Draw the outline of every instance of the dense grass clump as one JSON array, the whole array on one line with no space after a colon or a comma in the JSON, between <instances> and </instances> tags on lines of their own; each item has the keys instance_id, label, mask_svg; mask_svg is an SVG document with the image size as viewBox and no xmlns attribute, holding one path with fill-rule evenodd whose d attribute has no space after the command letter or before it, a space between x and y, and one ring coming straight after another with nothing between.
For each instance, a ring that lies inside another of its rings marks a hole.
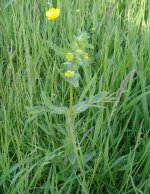
<instances>
[{"instance_id":1,"label":"dense grass clump","mask_svg":"<svg viewBox=\"0 0 150 194\"><path fill-rule=\"evenodd\" d=\"M67 0L57 0L57 6L61 11L60 17L54 21L47 20L45 13L51 6L47 1L27 0L0 0L0 24L1 28L0 35L0 194L26 194L30 193L37 194L77 194L81 193L90 194L150 194L150 188L150 88L150 0L81 0L75 1ZM61 107L69 105L69 87L67 82L61 77L65 70L63 54L70 48L70 44L79 31L88 32L90 45L93 45L93 49L89 49L90 65L79 70L81 76L79 82L79 88L74 90L74 103L78 103L99 93L107 95L106 99L102 100L97 107L92 107L76 116L74 134L76 141L77 161L71 162L68 158L69 148L67 135L65 115L58 115L37 109L37 107L43 107L43 93L47 102Z\"/></svg>"}]
</instances>

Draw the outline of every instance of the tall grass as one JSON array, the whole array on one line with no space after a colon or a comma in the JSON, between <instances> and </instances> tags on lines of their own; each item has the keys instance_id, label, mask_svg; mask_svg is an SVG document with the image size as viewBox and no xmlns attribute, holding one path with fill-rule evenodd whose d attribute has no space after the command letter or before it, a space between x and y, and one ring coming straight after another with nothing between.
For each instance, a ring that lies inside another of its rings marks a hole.
<instances>
[{"instance_id":1,"label":"tall grass","mask_svg":"<svg viewBox=\"0 0 150 194\"><path fill-rule=\"evenodd\" d=\"M149 138L150 132L150 38L150 0L129 0L123 1L103 0L57 1L57 5L61 10L61 17L55 21L48 21L45 16L45 12L50 6L46 1L0 0L0 7L0 105L0 193L11 194L20 193L24 194L33 193L71 194L75 193L112 194L150 194L150 142ZM66 135L66 126L64 116L53 115L49 113L43 113L37 116L30 113L29 108L43 104L41 93L43 91L53 104L60 106L69 104L68 98L69 94L68 85L62 78L60 73L65 71L60 53L67 49L79 29L88 32L90 36L90 42L95 48L90 51L91 65L81 70L80 88L75 89L74 102L81 101L99 92L107 92L115 99L111 102L100 104L101 108L91 108L77 117L75 126L78 155L82 165L83 171L82 173L78 165L72 165L66 157L65 151L67 146ZM92 32L92 27L96 28L96 32ZM75 13L78 8L81 13Z\"/></svg>"}]
</instances>

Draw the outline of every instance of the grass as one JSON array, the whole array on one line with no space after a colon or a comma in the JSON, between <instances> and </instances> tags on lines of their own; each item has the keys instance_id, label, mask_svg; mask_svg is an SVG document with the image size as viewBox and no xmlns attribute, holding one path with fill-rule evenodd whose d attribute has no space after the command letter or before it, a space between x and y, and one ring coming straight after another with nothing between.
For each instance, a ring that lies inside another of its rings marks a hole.
<instances>
[{"instance_id":1,"label":"grass","mask_svg":"<svg viewBox=\"0 0 150 194\"><path fill-rule=\"evenodd\" d=\"M0 193L9 194L19 193L24 194L32 193L39 194L71 194L75 193L120 194L150 194L150 116L149 112L150 108L150 46L149 42L150 26L150 0L128 0L124 1L104 0L56 1L61 10L61 17L54 21L48 21L44 13L49 7L47 1L37 1L1 0L0 6L0 105ZM101 101L100 108L91 108L80 114L75 118L74 135L76 139L76 147L79 163L71 164L66 155L69 149L65 119L64 115L57 115L44 112L40 114L31 114L30 108L43 104L42 90L52 103L59 106L69 106L69 84L63 80L60 72L64 72L66 68L62 64L65 60L61 57L62 51L69 49L69 45L79 29L88 32L90 36L90 43L95 47L89 53L92 63L81 71L80 87L74 93L74 103L81 102L99 92L109 92L108 101ZM92 27L96 28L95 32L91 31ZM78 8L81 13L75 13Z\"/></svg>"}]
</instances>

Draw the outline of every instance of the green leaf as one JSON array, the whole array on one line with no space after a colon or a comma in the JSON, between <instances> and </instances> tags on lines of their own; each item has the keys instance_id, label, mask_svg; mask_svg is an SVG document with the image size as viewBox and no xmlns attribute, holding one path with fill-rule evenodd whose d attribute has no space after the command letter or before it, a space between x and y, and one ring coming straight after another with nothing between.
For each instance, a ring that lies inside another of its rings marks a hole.
<instances>
[{"instance_id":1,"label":"green leaf","mask_svg":"<svg viewBox=\"0 0 150 194\"><path fill-rule=\"evenodd\" d=\"M88 99L78 103L79 104L77 104L73 106L74 112L74 114L78 114L83 112L89 108L92 107L101 108L105 108L99 104L101 103L99 102L110 102L114 99L112 97L108 96L108 93L106 92L103 92L99 93L91 98L88 98Z\"/></svg>"},{"instance_id":2,"label":"green leaf","mask_svg":"<svg viewBox=\"0 0 150 194\"><path fill-rule=\"evenodd\" d=\"M11 5L15 0L10 0L6 1L5 5L5 9Z\"/></svg>"},{"instance_id":3,"label":"green leaf","mask_svg":"<svg viewBox=\"0 0 150 194\"><path fill-rule=\"evenodd\" d=\"M67 107L63 107L62 105L62 107L53 105L49 99L47 97L43 91L42 92L42 98L44 102L45 107L48 109L50 113L55 114L67 114L69 111Z\"/></svg>"},{"instance_id":4,"label":"green leaf","mask_svg":"<svg viewBox=\"0 0 150 194\"><path fill-rule=\"evenodd\" d=\"M29 112L34 115L39 115L45 112L50 112L52 114L63 114L65 115L69 113L69 109L67 107L61 106L57 106L53 105L49 99L42 90L42 97L44 105L45 106L35 106L28 108Z\"/></svg>"},{"instance_id":5,"label":"green leaf","mask_svg":"<svg viewBox=\"0 0 150 194\"><path fill-rule=\"evenodd\" d=\"M79 87L79 79L80 75L79 74L75 74L74 76L69 78L65 77L65 80L71 84L76 88Z\"/></svg>"}]
</instances>

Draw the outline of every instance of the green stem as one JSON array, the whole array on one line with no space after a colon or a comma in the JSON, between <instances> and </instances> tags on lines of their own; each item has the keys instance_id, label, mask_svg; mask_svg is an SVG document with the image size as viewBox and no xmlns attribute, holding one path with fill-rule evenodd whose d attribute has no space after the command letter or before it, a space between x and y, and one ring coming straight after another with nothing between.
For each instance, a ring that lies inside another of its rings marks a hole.
<instances>
[{"instance_id":1,"label":"green stem","mask_svg":"<svg viewBox=\"0 0 150 194\"><path fill-rule=\"evenodd\" d=\"M70 140L68 141L70 141L72 145L70 146L74 146L71 148L73 148L77 162L79 166L80 171L83 177L83 181L86 186L86 190L87 188L87 186L85 178L85 173L83 168L82 163L80 160L79 154L78 153L78 149L76 145L76 138L74 126L74 122L73 107L73 87L71 83L70 86L70 105L69 107L70 115L68 115L69 117L67 118L69 131L69 136ZM73 67L71 65L71 71Z\"/></svg>"},{"instance_id":2,"label":"green stem","mask_svg":"<svg viewBox=\"0 0 150 194\"><path fill-rule=\"evenodd\" d=\"M86 193L88 194L88 188L85 177L85 173L84 169L82 165L82 160L81 160L78 152L78 148L76 144L76 139L75 126L73 114L70 114L70 116L69 114L67 118L66 116L67 123L68 125L69 139L68 143L69 141L69 148L70 148L74 149L71 151L74 151L75 157L79 167L83 180L84 186L85 184Z\"/></svg>"},{"instance_id":3,"label":"green stem","mask_svg":"<svg viewBox=\"0 0 150 194\"><path fill-rule=\"evenodd\" d=\"M71 83L70 86L70 109L69 107L70 111L70 115L72 115L73 111L73 87Z\"/></svg>"}]
</instances>

